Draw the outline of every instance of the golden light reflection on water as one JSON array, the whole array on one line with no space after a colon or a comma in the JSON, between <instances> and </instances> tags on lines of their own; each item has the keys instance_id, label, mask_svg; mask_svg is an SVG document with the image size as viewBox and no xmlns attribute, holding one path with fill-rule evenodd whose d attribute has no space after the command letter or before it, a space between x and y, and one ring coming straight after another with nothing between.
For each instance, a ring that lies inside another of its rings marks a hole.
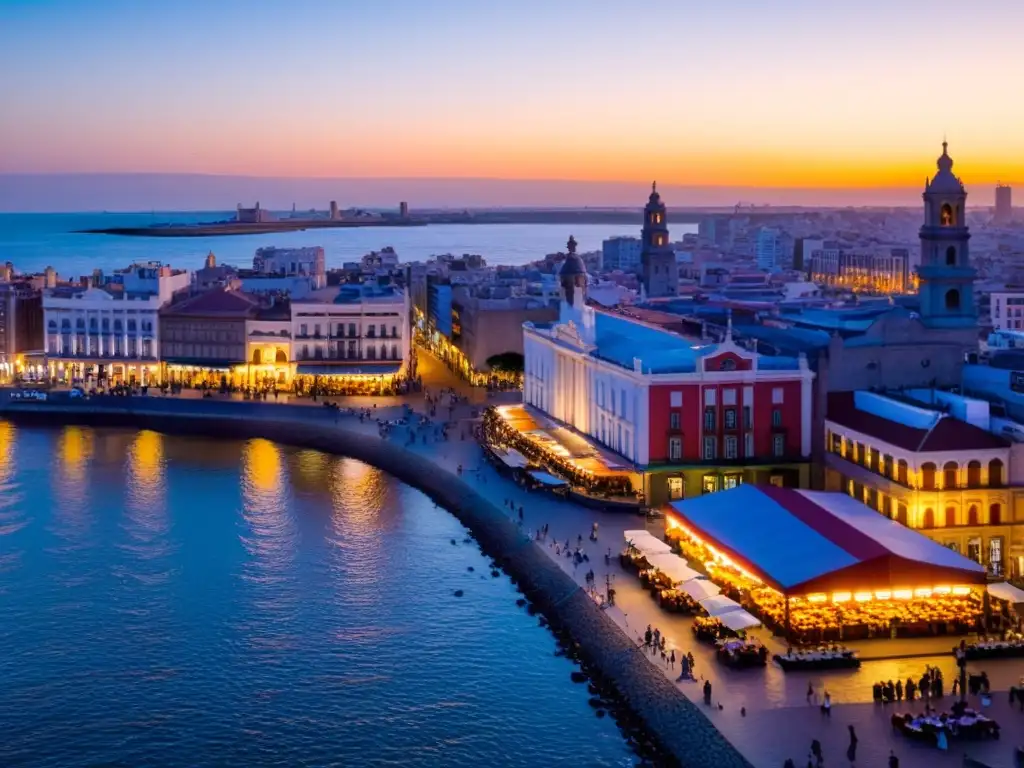
<instances>
[{"instance_id":1,"label":"golden light reflection on water","mask_svg":"<svg viewBox=\"0 0 1024 768\"><path fill-rule=\"evenodd\" d=\"M10 479L15 470L14 464L15 446L17 434L14 425L6 421L0 421L0 484L6 484Z\"/></svg>"},{"instance_id":2,"label":"golden light reflection on water","mask_svg":"<svg viewBox=\"0 0 1024 768\"><path fill-rule=\"evenodd\" d=\"M144 430L136 434L126 453L126 517L125 528L130 537L129 549L144 558L153 558L166 554L167 542L165 535L169 529L166 506L164 435Z\"/></svg>"},{"instance_id":3,"label":"golden light reflection on water","mask_svg":"<svg viewBox=\"0 0 1024 768\"><path fill-rule=\"evenodd\" d=\"M242 494L244 527L241 540L250 557L246 564L245 577L263 583L275 583L287 580L297 548L298 532L286 486L286 472L279 447L267 440L255 439L245 443L242 453ZM275 607L283 607L279 601Z\"/></svg>"},{"instance_id":4,"label":"golden light reflection on water","mask_svg":"<svg viewBox=\"0 0 1024 768\"><path fill-rule=\"evenodd\" d=\"M362 596L373 600L373 587L383 576L382 570L388 561L386 535L386 521L382 519L382 511L385 507L385 498L389 485L387 476L379 469L353 459L339 458L331 460L329 483L332 500L331 531L329 541L336 556L332 567L342 574L347 587L368 588L369 592ZM351 590L348 599L360 599Z\"/></svg>"}]
</instances>

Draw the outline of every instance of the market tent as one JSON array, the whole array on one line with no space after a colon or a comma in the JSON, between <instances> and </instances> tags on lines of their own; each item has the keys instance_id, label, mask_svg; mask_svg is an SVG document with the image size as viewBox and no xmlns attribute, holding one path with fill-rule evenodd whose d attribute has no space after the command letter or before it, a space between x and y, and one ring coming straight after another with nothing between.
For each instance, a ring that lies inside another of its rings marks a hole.
<instances>
[{"instance_id":1,"label":"market tent","mask_svg":"<svg viewBox=\"0 0 1024 768\"><path fill-rule=\"evenodd\" d=\"M1024 603L1024 591L1006 582L987 584L987 590L989 594L996 598L1010 602L1012 604Z\"/></svg>"},{"instance_id":2,"label":"market tent","mask_svg":"<svg viewBox=\"0 0 1024 768\"><path fill-rule=\"evenodd\" d=\"M529 471L530 476L542 484L553 487L563 487L567 485L566 481L548 473L540 471Z\"/></svg>"},{"instance_id":3,"label":"market tent","mask_svg":"<svg viewBox=\"0 0 1024 768\"><path fill-rule=\"evenodd\" d=\"M497 454L503 463L507 466L514 469L526 467L528 462L522 454L513 449L509 449L504 453L499 453Z\"/></svg>"},{"instance_id":4,"label":"market tent","mask_svg":"<svg viewBox=\"0 0 1024 768\"><path fill-rule=\"evenodd\" d=\"M718 595L698 601L699 603L707 612L710 616L719 617L731 611L741 610L741 606L731 599L722 595Z\"/></svg>"},{"instance_id":5,"label":"market tent","mask_svg":"<svg viewBox=\"0 0 1024 768\"><path fill-rule=\"evenodd\" d=\"M654 537L649 538L640 538L632 542L632 546L639 551L646 557L672 553L671 546Z\"/></svg>"},{"instance_id":6,"label":"market tent","mask_svg":"<svg viewBox=\"0 0 1024 768\"><path fill-rule=\"evenodd\" d=\"M694 600L699 601L718 595L721 591L720 587L713 583L703 578L698 578L685 582L680 588Z\"/></svg>"},{"instance_id":7,"label":"market tent","mask_svg":"<svg viewBox=\"0 0 1024 768\"><path fill-rule=\"evenodd\" d=\"M700 574L688 566L684 560L675 554L659 554L646 557L650 565L667 576L674 583L685 582L697 578Z\"/></svg>"},{"instance_id":8,"label":"market tent","mask_svg":"<svg viewBox=\"0 0 1024 768\"><path fill-rule=\"evenodd\" d=\"M741 631L761 624L760 620L746 611L741 609L727 612L716 617L722 624L734 631Z\"/></svg>"},{"instance_id":9,"label":"market tent","mask_svg":"<svg viewBox=\"0 0 1024 768\"><path fill-rule=\"evenodd\" d=\"M781 592L794 595L817 593L915 588L942 585L984 585L986 571L981 565L882 515L845 494L820 492L745 484L729 490L672 503L667 525L678 525Z\"/></svg>"}]
</instances>

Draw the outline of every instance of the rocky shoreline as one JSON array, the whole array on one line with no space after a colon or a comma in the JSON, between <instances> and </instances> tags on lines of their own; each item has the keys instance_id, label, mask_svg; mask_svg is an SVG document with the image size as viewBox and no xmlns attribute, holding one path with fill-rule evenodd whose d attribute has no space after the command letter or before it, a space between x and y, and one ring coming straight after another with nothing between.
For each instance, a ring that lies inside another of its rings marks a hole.
<instances>
[{"instance_id":1,"label":"rocky shoreline","mask_svg":"<svg viewBox=\"0 0 1024 768\"><path fill-rule=\"evenodd\" d=\"M733 747L696 706L644 657L643 653L595 603L592 599L500 510L454 474L396 444L360 432L301 418L286 406L268 405L258 411L225 402L128 399L99 406L91 403L7 403L0 410L0 415L16 423L56 426L68 424L149 429L166 433L240 439L262 438L278 443L347 456L378 467L424 493L449 511L472 532L484 553L509 575L524 596L527 609L540 614L560 643L561 651L580 665L582 672L573 673L574 681L589 683L592 707L615 717L630 746L650 765L676 765L685 767L749 768L749 762Z\"/></svg>"}]
</instances>

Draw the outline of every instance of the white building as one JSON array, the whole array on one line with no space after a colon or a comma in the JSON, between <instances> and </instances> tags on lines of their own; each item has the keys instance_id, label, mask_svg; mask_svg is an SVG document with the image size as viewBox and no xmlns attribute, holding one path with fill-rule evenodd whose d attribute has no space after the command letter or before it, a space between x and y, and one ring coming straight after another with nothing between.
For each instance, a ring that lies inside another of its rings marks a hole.
<instances>
[{"instance_id":1,"label":"white building","mask_svg":"<svg viewBox=\"0 0 1024 768\"><path fill-rule=\"evenodd\" d=\"M98 383L136 382L144 385L157 378L159 355L159 309L169 303L177 292L187 290L191 279L189 272L154 263L134 265L107 278L97 274L96 283L62 286L44 290L43 305L45 334L44 343L50 376L64 381L93 379Z\"/></svg>"},{"instance_id":2,"label":"white building","mask_svg":"<svg viewBox=\"0 0 1024 768\"><path fill-rule=\"evenodd\" d=\"M756 262L759 269L773 271L779 266L780 256L780 243L778 230L763 226L757 233L756 246Z\"/></svg>"},{"instance_id":3,"label":"white building","mask_svg":"<svg viewBox=\"0 0 1024 768\"><path fill-rule=\"evenodd\" d=\"M261 275L286 276L290 277L303 276L310 278L311 287L315 290L326 286L325 253L323 247L284 248L272 247L257 248L253 261L253 270Z\"/></svg>"},{"instance_id":4,"label":"white building","mask_svg":"<svg viewBox=\"0 0 1024 768\"><path fill-rule=\"evenodd\" d=\"M991 320L993 329L997 331L1010 330L1024 330L1024 291L1002 291L990 293Z\"/></svg>"},{"instance_id":5,"label":"white building","mask_svg":"<svg viewBox=\"0 0 1024 768\"><path fill-rule=\"evenodd\" d=\"M293 355L298 364L298 373L316 375L318 370L342 373L348 368L354 373L367 368L367 363L378 364L398 372L410 355L409 296L405 290L389 286L363 284L328 287L291 303L291 334L293 342Z\"/></svg>"}]
</instances>

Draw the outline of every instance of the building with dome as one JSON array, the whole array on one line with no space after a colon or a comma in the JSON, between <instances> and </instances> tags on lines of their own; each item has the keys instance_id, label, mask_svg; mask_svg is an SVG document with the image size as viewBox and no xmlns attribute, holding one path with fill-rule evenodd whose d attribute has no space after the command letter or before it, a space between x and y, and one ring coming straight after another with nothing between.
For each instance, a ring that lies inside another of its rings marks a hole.
<instances>
[{"instance_id":1,"label":"building with dome","mask_svg":"<svg viewBox=\"0 0 1024 768\"><path fill-rule=\"evenodd\" d=\"M737 345L729 332L720 343L684 336L624 313L598 309L587 302L588 275L571 237L566 258L559 270L561 298L557 323L525 323L523 327L524 365L524 403L534 423L547 423L552 433L563 434L572 447L564 449L584 461L587 455L605 455L604 464L628 475L634 489L641 490L647 504L659 504L752 481L807 488L811 442L812 374L804 357L763 356Z\"/></svg>"}]
</instances>

